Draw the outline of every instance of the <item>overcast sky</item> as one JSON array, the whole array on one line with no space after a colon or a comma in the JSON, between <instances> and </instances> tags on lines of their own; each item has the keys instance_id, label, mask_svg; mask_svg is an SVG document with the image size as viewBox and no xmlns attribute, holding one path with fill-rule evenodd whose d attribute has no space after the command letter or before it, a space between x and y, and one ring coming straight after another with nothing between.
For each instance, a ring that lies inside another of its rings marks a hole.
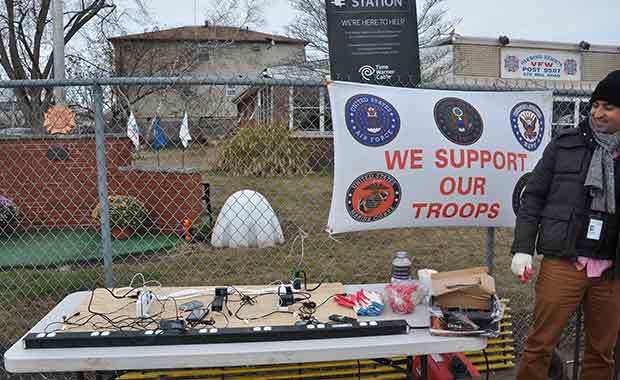
<instances>
[{"instance_id":1,"label":"overcast sky","mask_svg":"<svg viewBox=\"0 0 620 380\"><path fill-rule=\"evenodd\" d=\"M520 0L516 1L494 0L447 0L446 5L451 17L458 17L463 20L456 27L457 33L468 36L494 37L506 35L514 39L528 39L578 43L582 39L594 44L605 44L620 45L620 0L614 0L535 0ZM160 26L167 27L194 24L194 0L147 0L148 5ZM268 0L269 5L266 10L267 23L261 31L283 34L284 28L292 19L293 15L287 0ZM200 24L205 15L207 0L196 0L198 5L197 19ZM419 5L423 0L418 0Z\"/></svg>"}]
</instances>

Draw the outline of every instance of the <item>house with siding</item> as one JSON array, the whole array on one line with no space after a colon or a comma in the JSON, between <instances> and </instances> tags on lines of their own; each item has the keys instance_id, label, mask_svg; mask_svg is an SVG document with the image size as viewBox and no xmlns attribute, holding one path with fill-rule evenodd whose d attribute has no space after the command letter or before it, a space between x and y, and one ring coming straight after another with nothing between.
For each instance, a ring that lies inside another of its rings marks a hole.
<instances>
[{"instance_id":1,"label":"house with siding","mask_svg":"<svg viewBox=\"0 0 620 380\"><path fill-rule=\"evenodd\" d=\"M256 78L269 66L304 62L306 41L237 27L204 24L204 26L189 26L114 37L110 39L114 49L114 65L116 76L141 77L186 76L213 76L225 79L236 78ZM238 111L233 99L246 88L232 85L215 85L210 86L131 86L119 88L121 101L129 102L144 135L156 114L160 116L162 126L169 136L177 136L172 130L177 128L185 111L189 114L191 133L198 139L225 134L238 123Z\"/></svg>"}]
</instances>

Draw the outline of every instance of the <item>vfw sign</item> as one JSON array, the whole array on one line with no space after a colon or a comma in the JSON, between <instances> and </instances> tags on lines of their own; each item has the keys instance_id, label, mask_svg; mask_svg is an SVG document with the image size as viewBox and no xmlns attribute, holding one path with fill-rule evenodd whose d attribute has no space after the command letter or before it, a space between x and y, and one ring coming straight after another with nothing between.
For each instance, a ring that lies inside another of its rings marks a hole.
<instances>
[{"instance_id":1,"label":"vfw sign","mask_svg":"<svg viewBox=\"0 0 620 380\"><path fill-rule=\"evenodd\" d=\"M527 79L550 80L558 80L577 81L581 80L581 57L579 53L563 52L559 52L548 50L543 50L508 48L501 48L501 77L509 79Z\"/></svg>"}]
</instances>

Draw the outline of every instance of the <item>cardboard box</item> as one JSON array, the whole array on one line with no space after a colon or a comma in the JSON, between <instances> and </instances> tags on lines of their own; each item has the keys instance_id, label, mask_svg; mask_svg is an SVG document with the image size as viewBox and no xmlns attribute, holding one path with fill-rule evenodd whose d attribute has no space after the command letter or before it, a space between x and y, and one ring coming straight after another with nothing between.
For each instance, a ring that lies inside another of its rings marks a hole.
<instances>
[{"instance_id":1,"label":"cardboard box","mask_svg":"<svg viewBox=\"0 0 620 380\"><path fill-rule=\"evenodd\" d=\"M493 277L489 276L487 267L476 267L461 270L435 273L431 277L433 304L446 308L476 309L479 310L490 310L491 306L491 299L495 292L495 283Z\"/></svg>"}]
</instances>

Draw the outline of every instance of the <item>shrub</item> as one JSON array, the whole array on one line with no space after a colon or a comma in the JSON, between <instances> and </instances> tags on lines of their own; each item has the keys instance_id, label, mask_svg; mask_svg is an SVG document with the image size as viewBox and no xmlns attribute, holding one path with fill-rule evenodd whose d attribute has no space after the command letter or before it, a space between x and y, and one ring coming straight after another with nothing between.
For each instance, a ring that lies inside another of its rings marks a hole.
<instances>
[{"instance_id":1,"label":"shrub","mask_svg":"<svg viewBox=\"0 0 620 380\"><path fill-rule=\"evenodd\" d=\"M141 202L134 197L118 195L119 196L109 196L109 212L110 228L120 228L124 229L130 227L137 231L144 223L147 217L146 208ZM101 223L100 216L101 209L99 203L92 212L92 217L95 223L99 224Z\"/></svg>"},{"instance_id":2,"label":"shrub","mask_svg":"<svg viewBox=\"0 0 620 380\"><path fill-rule=\"evenodd\" d=\"M282 125L258 125L253 127L245 127L236 129L232 135L224 141L219 157L218 169L234 176L265 176L302 175L310 172L309 157L310 153L303 143L291 137L289 129Z\"/></svg>"},{"instance_id":3,"label":"shrub","mask_svg":"<svg viewBox=\"0 0 620 380\"><path fill-rule=\"evenodd\" d=\"M7 235L11 233L16 229L17 225L17 220L18 210L17 206L14 201L4 196L0 196L0 236Z\"/></svg>"}]
</instances>

